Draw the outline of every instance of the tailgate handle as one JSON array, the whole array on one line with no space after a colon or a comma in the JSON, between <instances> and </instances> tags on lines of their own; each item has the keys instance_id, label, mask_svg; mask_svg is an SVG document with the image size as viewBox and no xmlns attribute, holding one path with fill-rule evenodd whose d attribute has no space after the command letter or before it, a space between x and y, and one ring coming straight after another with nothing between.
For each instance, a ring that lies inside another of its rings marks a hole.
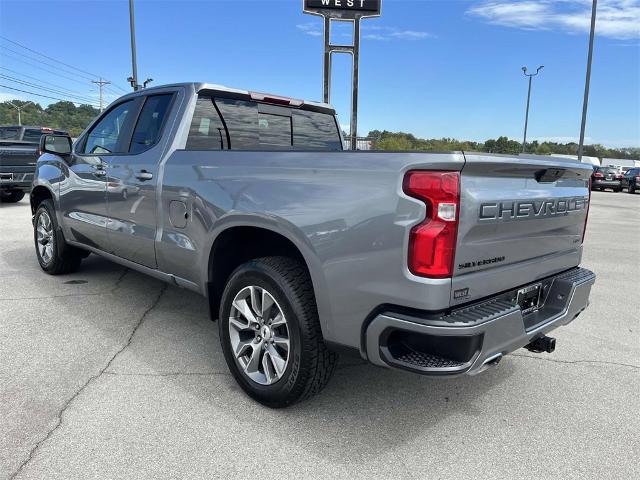
<instances>
[{"instance_id":1,"label":"tailgate handle","mask_svg":"<svg viewBox=\"0 0 640 480\"><path fill-rule=\"evenodd\" d=\"M558 180L563 177L566 172L566 169L554 168L539 170L535 172L535 178L537 182L542 183L552 183Z\"/></svg>"}]
</instances>

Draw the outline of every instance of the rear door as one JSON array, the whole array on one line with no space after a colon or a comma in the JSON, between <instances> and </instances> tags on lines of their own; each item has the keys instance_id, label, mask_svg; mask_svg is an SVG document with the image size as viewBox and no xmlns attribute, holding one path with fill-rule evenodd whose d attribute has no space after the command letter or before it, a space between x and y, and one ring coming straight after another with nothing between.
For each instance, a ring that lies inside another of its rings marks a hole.
<instances>
[{"instance_id":1,"label":"rear door","mask_svg":"<svg viewBox=\"0 0 640 480\"><path fill-rule=\"evenodd\" d=\"M466 161L461 178L460 214L452 291L452 303L461 303L498 293L542 278L578 265L581 259L583 235L589 200L589 180L592 170L591 166L564 159L527 156L512 157L495 155L465 154Z\"/></svg>"},{"instance_id":2,"label":"rear door","mask_svg":"<svg viewBox=\"0 0 640 480\"><path fill-rule=\"evenodd\" d=\"M168 92L140 97L142 103L125 153L109 158L106 191L108 219L107 230L111 252L120 257L151 268L156 268L155 240L157 225L157 213L156 196L159 164L166 141L161 142L163 128L165 124L176 92Z\"/></svg>"}]
</instances>

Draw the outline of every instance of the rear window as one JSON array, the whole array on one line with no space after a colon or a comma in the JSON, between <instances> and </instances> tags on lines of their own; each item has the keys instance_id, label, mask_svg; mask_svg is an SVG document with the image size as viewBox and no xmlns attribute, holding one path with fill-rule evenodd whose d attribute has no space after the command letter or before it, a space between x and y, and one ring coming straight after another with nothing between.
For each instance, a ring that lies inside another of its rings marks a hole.
<instances>
[{"instance_id":1,"label":"rear window","mask_svg":"<svg viewBox=\"0 0 640 480\"><path fill-rule=\"evenodd\" d=\"M224 98L212 98L208 96L202 96L198 98L188 137L186 148L190 150L214 150L229 149L234 150L283 149L306 150L341 150L340 137L335 120L332 115L243 100Z\"/></svg>"},{"instance_id":2,"label":"rear window","mask_svg":"<svg viewBox=\"0 0 640 480\"><path fill-rule=\"evenodd\" d=\"M20 128L14 127L0 127L0 140L18 140L19 138L20 132Z\"/></svg>"},{"instance_id":3,"label":"rear window","mask_svg":"<svg viewBox=\"0 0 640 480\"><path fill-rule=\"evenodd\" d=\"M23 141L39 142L40 138L43 134L43 132L39 129L25 129L23 137ZM47 133L51 133L53 132L49 132Z\"/></svg>"}]
</instances>

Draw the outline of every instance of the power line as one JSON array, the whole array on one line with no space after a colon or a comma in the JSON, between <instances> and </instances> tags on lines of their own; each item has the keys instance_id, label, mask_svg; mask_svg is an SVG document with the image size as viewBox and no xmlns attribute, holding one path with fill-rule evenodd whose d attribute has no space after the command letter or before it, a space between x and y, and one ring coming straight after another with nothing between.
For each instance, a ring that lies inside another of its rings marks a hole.
<instances>
[{"instance_id":1,"label":"power line","mask_svg":"<svg viewBox=\"0 0 640 480\"><path fill-rule=\"evenodd\" d=\"M40 85L29 82L24 81L11 76L2 74L0 72L0 78L8 80L12 82L21 84L36 88L53 93L63 95L74 98L84 101L92 102L96 101L93 98L72 94L59 91Z\"/></svg>"},{"instance_id":2,"label":"power line","mask_svg":"<svg viewBox=\"0 0 640 480\"><path fill-rule=\"evenodd\" d=\"M95 78L100 76L77 67L42 53L38 51L4 36L0 35L0 38L10 43L35 54L60 64L77 71L91 76L93 78L82 77L92 81ZM57 68L65 72L74 75L78 75L73 72L61 69L57 66L46 62L42 62L41 60L32 58L14 50L9 50L30 59L44 63L54 68ZM129 93L124 88L116 84L112 84L118 89L124 93ZM3 48L8 49L5 45Z\"/></svg>"},{"instance_id":3,"label":"power line","mask_svg":"<svg viewBox=\"0 0 640 480\"><path fill-rule=\"evenodd\" d=\"M81 81L76 78L70 77L51 70L45 68L37 64L35 64L13 56L14 55L10 55L10 58L35 68L38 68L48 73L59 76L59 77L67 79L86 86L88 82L84 81Z\"/></svg>"},{"instance_id":4,"label":"power line","mask_svg":"<svg viewBox=\"0 0 640 480\"><path fill-rule=\"evenodd\" d=\"M69 101L72 103L82 105L83 103L84 102L73 101L73 100L55 97L50 96L28 91L12 87L6 85L0 84L0 87L7 88L16 91L45 98L47 98L62 101ZM98 105L92 104L89 105L96 107Z\"/></svg>"},{"instance_id":5,"label":"power line","mask_svg":"<svg viewBox=\"0 0 640 480\"><path fill-rule=\"evenodd\" d=\"M0 66L0 69L5 70L14 74L30 79L35 80L43 84L46 84L55 88L71 93L78 93L61 86L29 75L10 69L6 67Z\"/></svg>"},{"instance_id":6,"label":"power line","mask_svg":"<svg viewBox=\"0 0 640 480\"><path fill-rule=\"evenodd\" d=\"M36 62L41 63L48 66L59 70L65 73L70 75L74 75L79 77L84 78L90 81L95 77L86 76L62 68L49 62L30 56L18 51L12 49L4 45L0 44L0 48L7 50L12 53Z\"/></svg>"},{"instance_id":7,"label":"power line","mask_svg":"<svg viewBox=\"0 0 640 480\"><path fill-rule=\"evenodd\" d=\"M73 69L91 76L92 77L98 77L98 75L86 71L66 63L44 54L37 51L1 35L0 34L0 38L10 43L25 49L31 52L53 61L61 64Z\"/></svg>"}]
</instances>

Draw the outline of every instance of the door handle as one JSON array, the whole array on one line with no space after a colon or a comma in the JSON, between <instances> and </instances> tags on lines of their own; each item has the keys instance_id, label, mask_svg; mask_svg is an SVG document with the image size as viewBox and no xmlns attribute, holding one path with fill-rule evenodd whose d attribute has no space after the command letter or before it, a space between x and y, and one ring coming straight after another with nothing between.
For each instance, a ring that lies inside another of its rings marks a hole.
<instances>
[{"instance_id":1,"label":"door handle","mask_svg":"<svg viewBox=\"0 0 640 480\"><path fill-rule=\"evenodd\" d=\"M135 175L136 178L142 181L150 180L154 178L152 173L145 170L140 170L142 171L138 171Z\"/></svg>"},{"instance_id":2,"label":"door handle","mask_svg":"<svg viewBox=\"0 0 640 480\"><path fill-rule=\"evenodd\" d=\"M101 163L93 166L94 170L94 175L98 177L102 177L106 175L106 164Z\"/></svg>"}]
</instances>

